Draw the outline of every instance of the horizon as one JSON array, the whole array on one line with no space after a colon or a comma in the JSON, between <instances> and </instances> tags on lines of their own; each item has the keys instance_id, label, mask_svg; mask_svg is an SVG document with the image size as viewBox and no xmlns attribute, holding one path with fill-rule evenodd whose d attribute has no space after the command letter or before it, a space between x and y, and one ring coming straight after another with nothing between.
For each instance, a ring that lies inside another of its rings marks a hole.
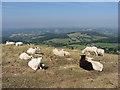
<instances>
[{"instance_id":1,"label":"horizon","mask_svg":"<svg viewBox=\"0 0 120 90\"><path fill-rule=\"evenodd\" d=\"M35 28L84 28L88 27L98 28L102 27L109 28L117 28L118 26L118 6L117 2L18 2L3 2L2 5L3 8L2 9L3 20L2 25L3 23L3 29L21 29L26 28L24 29Z\"/></svg>"}]
</instances>

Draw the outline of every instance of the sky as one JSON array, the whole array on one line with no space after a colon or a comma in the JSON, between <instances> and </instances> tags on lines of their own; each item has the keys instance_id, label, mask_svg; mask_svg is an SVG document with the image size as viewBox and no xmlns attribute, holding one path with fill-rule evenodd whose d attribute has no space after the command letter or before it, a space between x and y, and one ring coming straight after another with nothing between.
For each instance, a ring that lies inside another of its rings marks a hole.
<instances>
[{"instance_id":1,"label":"sky","mask_svg":"<svg viewBox=\"0 0 120 90\"><path fill-rule=\"evenodd\" d=\"M118 3L116 2L3 2L2 5L2 24L4 29L8 29L31 28L43 28L60 27L76 28L83 27L117 27L118 23Z\"/></svg>"},{"instance_id":2,"label":"sky","mask_svg":"<svg viewBox=\"0 0 120 90\"><path fill-rule=\"evenodd\" d=\"M118 2L120 0L2 0L2 2Z\"/></svg>"}]
</instances>

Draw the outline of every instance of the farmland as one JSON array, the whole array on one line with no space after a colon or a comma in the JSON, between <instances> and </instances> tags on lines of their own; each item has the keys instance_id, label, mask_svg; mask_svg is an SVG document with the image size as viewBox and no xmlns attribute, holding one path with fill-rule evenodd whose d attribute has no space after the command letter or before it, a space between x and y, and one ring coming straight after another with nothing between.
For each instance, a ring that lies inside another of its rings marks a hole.
<instances>
[{"instance_id":1,"label":"farmland","mask_svg":"<svg viewBox=\"0 0 120 90\"><path fill-rule=\"evenodd\" d=\"M59 47L65 47L71 49L83 49L83 47L85 47L89 45L96 45L96 46L104 49L108 52L106 53L110 53L117 54L115 53L119 50L118 46L119 40L118 42L118 37L116 36L110 36L106 34L101 33L93 31L76 31L72 32L74 31L69 32L67 31L63 31L63 32L59 30L57 32L55 31L50 31L52 30L48 31L48 29L45 33L45 31L35 31L29 32L31 31L25 32L27 31L23 32L23 31L15 33L13 32L8 34L7 32L4 36L4 33L3 31L3 38L2 43L4 44L7 40L12 41L16 41L14 42L20 41L24 42L26 44L44 45L48 46Z\"/></svg>"}]
</instances>

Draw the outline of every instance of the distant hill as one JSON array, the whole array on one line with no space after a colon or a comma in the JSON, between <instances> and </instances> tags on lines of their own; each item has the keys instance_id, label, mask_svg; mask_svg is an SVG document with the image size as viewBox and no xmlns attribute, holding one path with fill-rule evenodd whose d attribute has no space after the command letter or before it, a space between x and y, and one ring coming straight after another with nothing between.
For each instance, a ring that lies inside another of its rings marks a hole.
<instances>
[{"instance_id":1,"label":"distant hill","mask_svg":"<svg viewBox=\"0 0 120 90\"><path fill-rule=\"evenodd\" d=\"M108 37L108 38L96 40L97 41L92 41L95 43L99 43L97 42L101 43L99 42L104 43L120 43L120 41L117 39L120 37Z\"/></svg>"},{"instance_id":2,"label":"distant hill","mask_svg":"<svg viewBox=\"0 0 120 90\"><path fill-rule=\"evenodd\" d=\"M70 30L72 31L66 31L66 29L61 29L61 31L57 30L59 29L52 30L52 28L50 33L50 30L46 29L45 28L45 32L44 29L43 29L39 31L37 30L29 31L21 32L23 31L15 32L7 32L5 36L4 34L2 38L2 43L5 43L5 41L16 41L14 42L20 41L24 42L26 44L31 44L29 43L39 45L45 45L57 47L63 47L72 48L70 49L76 48L76 45L80 45L83 46L81 45L87 46L88 44L90 45L92 44L100 46L104 48L107 48L107 46L105 47L101 46L101 44L99 45L95 43L115 43L117 44L118 42L118 37L115 37L107 35L102 33L96 32L93 30L89 29L78 31L77 30L79 29L75 29L74 32L71 28ZM117 51L117 47L115 47L111 44L110 45L112 46L110 50L115 52ZM108 50L109 52L109 49Z\"/></svg>"}]
</instances>

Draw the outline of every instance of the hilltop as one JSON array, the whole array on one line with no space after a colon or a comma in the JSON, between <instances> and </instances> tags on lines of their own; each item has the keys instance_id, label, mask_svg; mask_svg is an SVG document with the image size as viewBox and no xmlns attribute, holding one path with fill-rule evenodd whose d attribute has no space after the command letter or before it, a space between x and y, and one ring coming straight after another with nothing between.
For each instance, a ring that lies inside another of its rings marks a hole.
<instances>
[{"instance_id":1,"label":"hilltop","mask_svg":"<svg viewBox=\"0 0 120 90\"><path fill-rule=\"evenodd\" d=\"M74 49L72 50L64 47L65 50L70 52L71 55L68 57L62 57L56 56L52 54L52 50L54 47L49 46L51 47L40 45L25 45L17 47L18 46L7 46L3 44L2 47L2 79L3 85L2 83L3 88L117 88L118 86L118 55L112 54L105 54L105 56L104 57L100 56L95 56L91 55L91 57L95 58L93 60L101 62L104 66L104 68L103 72L91 71L87 71L79 67L79 62L81 51L80 49ZM46 70L40 70L34 71L29 67L27 66L28 60L21 60L19 59L19 55L24 52L26 52L27 49L31 47L36 47L36 46L41 48L41 52L39 53L43 53L43 63L49 68ZM58 48L61 49L61 47Z\"/></svg>"}]
</instances>

